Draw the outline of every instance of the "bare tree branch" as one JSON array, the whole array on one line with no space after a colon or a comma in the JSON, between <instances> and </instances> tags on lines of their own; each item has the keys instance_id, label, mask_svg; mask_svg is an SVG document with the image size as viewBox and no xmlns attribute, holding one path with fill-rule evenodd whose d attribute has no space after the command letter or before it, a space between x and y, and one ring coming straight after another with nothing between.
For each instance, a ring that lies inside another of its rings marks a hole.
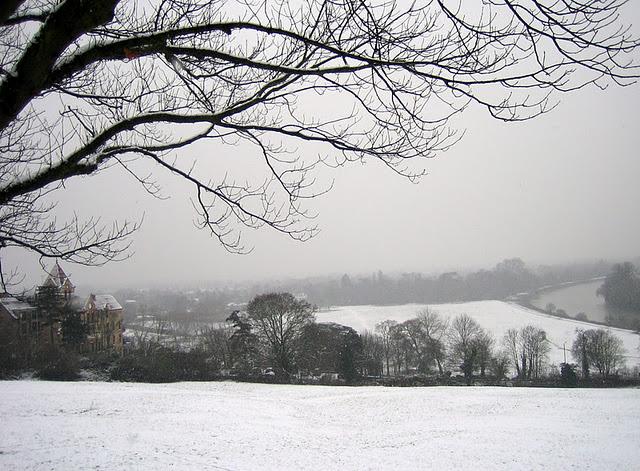
<instances>
[{"instance_id":1,"label":"bare tree branch","mask_svg":"<svg viewBox=\"0 0 640 471\"><path fill-rule=\"evenodd\" d=\"M138 170L137 161L150 160L156 170L190 183L198 227L206 228L227 250L244 252L240 229L267 226L304 241L317 231L303 202L325 192L331 186L316 183L318 165L338 167L352 161L372 159L413 181L425 173L424 161L456 143L463 133L450 127L451 118L475 105L485 109L493 117L507 122L529 119L556 107L559 94L587 86L630 85L640 76L634 57L639 42L619 16L626 1L585 2L577 0L438 0L401 4L394 1L310 0L293 3L282 0L167 0L147 5L135 0L7 0L0 10L0 246L20 246L44 257L60 257L84 263L100 263L126 255L127 238L138 224L101 225L100 220L56 222L54 193L70 178L94 174L118 164L152 195L161 195L154 173ZM189 159L187 149L207 144L218 149L240 145L255 158L257 176L251 178L226 171L224 151ZM201 163L214 160L219 174L202 173Z\"/></svg>"}]
</instances>

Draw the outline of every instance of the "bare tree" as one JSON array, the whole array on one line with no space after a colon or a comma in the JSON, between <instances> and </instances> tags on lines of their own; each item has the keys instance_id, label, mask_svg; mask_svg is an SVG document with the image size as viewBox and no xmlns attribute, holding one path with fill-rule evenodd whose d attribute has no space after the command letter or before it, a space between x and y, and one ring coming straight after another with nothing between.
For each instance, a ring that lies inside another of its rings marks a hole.
<instances>
[{"instance_id":1,"label":"bare tree","mask_svg":"<svg viewBox=\"0 0 640 471\"><path fill-rule=\"evenodd\" d=\"M530 325L523 328L520 333L524 348L524 355L527 357L528 367L526 374L527 379L536 379L543 373L543 369L547 361L550 347L546 337L546 332L542 329Z\"/></svg>"},{"instance_id":2,"label":"bare tree","mask_svg":"<svg viewBox=\"0 0 640 471\"><path fill-rule=\"evenodd\" d=\"M403 322L400 326L414 353L418 363L419 370L423 372L427 372L432 368L434 363L437 367L440 374L444 374L445 344L445 335L447 331L448 324L436 313L427 308L419 312L418 317Z\"/></svg>"},{"instance_id":3,"label":"bare tree","mask_svg":"<svg viewBox=\"0 0 640 471\"><path fill-rule=\"evenodd\" d=\"M625 350L621 340L609 331L604 329L590 329L588 330L577 330L577 334L572 347L572 354L577 361L580 361L583 366L583 376L588 379L588 367L592 366L598 370L598 372L603 379L607 379L620 367L624 365L624 358ZM585 365L586 369L587 374L585 374Z\"/></svg>"},{"instance_id":4,"label":"bare tree","mask_svg":"<svg viewBox=\"0 0 640 471\"><path fill-rule=\"evenodd\" d=\"M517 329L512 328L507 330L505 333L502 341L506 354L515 370L518 378L522 378L523 374L522 371L526 369L526 357L521 359L520 352L522 351L520 345L520 337Z\"/></svg>"},{"instance_id":5,"label":"bare tree","mask_svg":"<svg viewBox=\"0 0 640 471\"><path fill-rule=\"evenodd\" d=\"M559 93L589 85L628 84L639 74L630 58L639 43L617 17L624 0L602 2L498 0L487 2L438 1L397 3L393 1L313 0L292 3L282 0L168 0L148 3L132 0L8 0L0 7L0 247L18 246L46 257L58 257L86 264L102 263L126 253L128 236L137 226L127 223L105 226L97 219L57 222L53 213L56 190L72 177L94 174L114 165L122 168L152 194L159 195L156 176L163 172L190 183L199 223L231 251L246 251L238 230L266 225L303 241L316 233L302 202L332 186L314 184L317 164L341 165L354 160L375 160L412 180L424 174L423 160L454 144L461 135L449 127L449 119L474 104L483 107L497 120L515 121L535 116L553 107ZM241 146L254 154L253 175L234 173L233 162L226 159L225 146ZM204 143L210 147L193 160L180 151ZM194 164L207 160L215 171L204 172ZM341 105L325 110L332 97Z\"/></svg>"},{"instance_id":6,"label":"bare tree","mask_svg":"<svg viewBox=\"0 0 640 471\"><path fill-rule=\"evenodd\" d=\"M431 353L436 363L440 374L444 374L444 364L446 356L446 336L448 331L449 325L448 321L439 316L436 312L432 311L427 307L419 312L417 317L430 346Z\"/></svg>"},{"instance_id":7,"label":"bare tree","mask_svg":"<svg viewBox=\"0 0 640 471\"><path fill-rule=\"evenodd\" d=\"M205 352L209 361L213 363L214 367L218 370L232 367L234 363L234 359L232 353L232 348L230 339L233 333L232 328L224 324L214 326L206 326L201 328L196 331L196 336L198 343L198 347Z\"/></svg>"},{"instance_id":8,"label":"bare tree","mask_svg":"<svg viewBox=\"0 0 640 471\"><path fill-rule=\"evenodd\" d=\"M493 353L495 339L492 333L484 330L481 335L479 335L477 339L478 349L478 366L480 370L480 376L484 378L487 369L491 364L492 360L495 360Z\"/></svg>"},{"instance_id":9,"label":"bare tree","mask_svg":"<svg viewBox=\"0 0 640 471\"><path fill-rule=\"evenodd\" d=\"M528 325L519 330L515 329L508 329L503 338L503 344L506 353L514 367L518 378L521 379L533 379L538 378L543 371L544 365L546 364L550 348L547 340L545 331L532 325Z\"/></svg>"},{"instance_id":10,"label":"bare tree","mask_svg":"<svg viewBox=\"0 0 640 471\"><path fill-rule=\"evenodd\" d=\"M499 381L505 378L509 372L509 368L510 360L509 356L503 349L495 354L490 361L489 368L493 376Z\"/></svg>"},{"instance_id":11,"label":"bare tree","mask_svg":"<svg viewBox=\"0 0 640 471\"><path fill-rule=\"evenodd\" d=\"M380 336L382 344L383 352L384 357L385 361L387 376L390 376L390 360L393 355L393 332L396 325L397 327L397 322L392 320L386 320L379 323L375 326L376 333Z\"/></svg>"},{"instance_id":12,"label":"bare tree","mask_svg":"<svg viewBox=\"0 0 640 471\"><path fill-rule=\"evenodd\" d=\"M580 363L582 375L582 379L589 379L590 375L590 364L588 352L588 339L584 329L576 329L576 337L573 343L571 352L574 359Z\"/></svg>"},{"instance_id":13,"label":"bare tree","mask_svg":"<svg viewBox=\"0 0 640 471\"><path fill-rule=\"evenodd\" d=\"M132 334L132 347L144 356L152 355L158 348L166 346L167 340L169 337L169 328L170 324L169 320L153 316L144 316L141 320L134 325L129 326L129 330Z\"/></svg>"},{"instance_id":14,"label":"bare tree","mask_svg":"<svg viewBox=\"0 0 640 471\"><path fill-rule=\"evenodd\" d=\"M478 367L481 347L481 339L487 335L482 328L473 318L466 314L461 314L453 319L448 333L449 339L449 352L451 361L462 370L468 385L470 384L474 370Z\"/></svg>"},{"instance_id":15,"label":"bare tree","mask_svg":"<svg viewBox=\"0 0 640 471\"><path fill-rule=\"evenodd\" d=\"M384 369L383 363L384 353L384 348L381 336L373 332L367 330L360 335L362 343L362 356L361 367L363 376L382 376Z\"/></svg>"},{"instance_id":16,"label":"bare tree","mask_svg":"<svg viewBox=\"0 0 640 471\"><path fill-rule=\"evenodd\" d=\"M289 293L270 293L256 296L247 306L248 317L255 326L257 333L270 348L270 356L276 368L282 373L286 375L292 374L298 347L300 346L298 341L303 331L304 327L314 321L314 307L305 301L299 300Z\"/></svg>"},{"instance_id":17,"label":"bare tree","mask_svg":"<svg viewBox=\"0 0 640 471\"><path fill-rule=\"evenodd\" d=\"M404 338L411 349L416 362L416 366L419 372L424 373L428 373L431 369L434 360L431 354L429 342L421 328L419 320L415 318L404 321L397 326L401 331Z\"/></svg>"},{"instance_id":18,"label":"bare tree","mask_svg":"<svg viewBox=\"0 0 640 471\"><path fill-rule=\"evenodd\" d=\"M390 333L390 344L393 361L393 366L394 374L397 375L405 372L409 372L410 366L414 361L415 353L410 340L407 336L402 324L395 324L391 326Z\"/></svg>"}]
</instances>

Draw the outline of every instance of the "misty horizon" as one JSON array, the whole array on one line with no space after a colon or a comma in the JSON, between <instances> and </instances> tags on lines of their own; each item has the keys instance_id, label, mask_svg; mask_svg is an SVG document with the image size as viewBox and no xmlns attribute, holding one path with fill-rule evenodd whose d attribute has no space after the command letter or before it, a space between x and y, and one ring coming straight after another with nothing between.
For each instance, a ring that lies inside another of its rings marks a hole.
<instances>
[{"instance_id":1,"label":"misty horizon","mask_svg":"<svg viewBox=\"0 0 640 471\"><path fill-rule=\"evenodd\" d=\"M354 280L367 279L382 274L386 277L393 279L398 279L405 275L414 274L426 278L436 278L445 273L456 273L463 277L476 272L493 270L499 262L520 257L506 257L493 264L485 266L446 266L420 270L388 270L382 267L368 271L357 272L353 271L313 272L298 275L294 274L275 277L253 278L249 277L230 280L226 279L185 279L170 281L158 281L145 283L144 280L123 283L79 278L78 274L73 270L73 264L59 262L76 287L78 293L84 296L94 293L127 290L153 290L186 291L216 289L228 289L254 287L262 287L267 290L294 283L319 281L338 280L345 275ZM618 259L587 259L562 261L560 260L536 263L522 259L527 269L534 273L538 273L546 269L587 266L602 264L606 266L629 261L637 265L640 260L640 256L635 255ZM28 291L32 290L44 280L55 262L51 262L42 269L40 279L37 274L33 277L32 286L23 283L22 288ZM603 271L602 276L607 275Z\"/></svg>"}]
</instances>

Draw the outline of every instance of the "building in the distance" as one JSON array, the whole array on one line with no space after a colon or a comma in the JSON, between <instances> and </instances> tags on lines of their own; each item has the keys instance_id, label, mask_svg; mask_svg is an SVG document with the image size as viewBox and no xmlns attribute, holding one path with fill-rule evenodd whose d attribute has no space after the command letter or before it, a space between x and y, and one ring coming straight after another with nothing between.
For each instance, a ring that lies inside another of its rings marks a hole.
<instances>
[{"instance_id":1,"label":"building in the distance","mask_svg":"<svg viewBox=\"0 0 640 471\"><path fill-rule=\"evenodd\" d=\"M30 300L20 300L7 294L0 294L0 341L27 355L46 345L61 345L65 339L65 325L70 326L69 318L76 315L83 325L85 334L80 341L73 343L73 347L81 353L107 352L112 351L121 353L123 348L122 330L123 308L113 296L108 294L90 295L83 304L75 294L75 287L57 261L42 284L36 288L34 298Z\"/></svg>"},{"instance_id":2,"label":"building in the distance","mask_svg":"<svg viewBox=\"0 0 640 471\"><path fill-rule=\"evenodd\" d=\"M0 294L0 348L8 357L2 356L5 360L9 357L24 359L29 357L31 352L39 345L48 338L44 324L42 319L39 315L38 310L32 305L7 294Z\"/></svg>"},{"instance_id":3,"label":"building in the distance","mask_svg":"<svg viewBox=\"0 0 640 471\"><path fill-rule=\"evenodd\" d=\"M58 296L66 302L72 302L75 289L75 287L71 282L69 278L60 266L57 260L48 276L46 278L43 284L38 287L36 291L36 296L48 290L52 290Z\"/></svg>"},{"instance_id":4,"label":"building in the distance","mask_svg":"<svg viewBox=\"0 0 640 471\"><path fill-rule=\"evenodd\" d=\"M121 353L123 349L123 338L122 334L123 330L122 322L123 318L123 308L113 296L108 294L101 294L97 295L91 294L85 304L80 317L87 327L87 334L86 341L80 345L80 352L87 352L114 351Z\"/></svg>"}]
</instances>

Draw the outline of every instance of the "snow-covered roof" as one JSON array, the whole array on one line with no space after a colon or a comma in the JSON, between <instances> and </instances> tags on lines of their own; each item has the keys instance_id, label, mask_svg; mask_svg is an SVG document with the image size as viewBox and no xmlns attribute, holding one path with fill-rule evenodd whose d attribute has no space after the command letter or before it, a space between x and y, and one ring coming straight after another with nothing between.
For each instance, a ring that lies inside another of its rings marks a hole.
<instances>
[{"instance_id":1,"label":"snow-covered roof","mask_svg":"<svg viewBox=\"0 0 640 471\"><path fill-rule=\"evenodd\" d=\"M47 276L42 286L53 286L59 288L65 287L70 288L74 288L73 284L71 283L69 278L64 271L57 262L56 262Z\"/></svg>"},{"instance_id":2,"label":"snow-covered roof","mask_svg":"<svg viewBox=\"0 0 640 471\"><path fill-rule=\"evenodd\" d=\"M103 294L93 295L92 293L89 297L85 305L85 308L93 307L98 310L104 310L106 307L110 310L115 310L122 309L122 307L119 303L114 296L107 294Z\"/></svg>"},{"instance_id":3,"label":"snow-covered roof","mask_svg":"<svg viewBox=\"0 0 640 471\"><path fill-rule=\"evenodd\" d=\"M0 297L0 303L5 310L15 319L18 319L21 312L34 311L35 307L25 302L19 300L14 297L10 296L6 296L4 297Z\"/></svg>"}]
</instances>

